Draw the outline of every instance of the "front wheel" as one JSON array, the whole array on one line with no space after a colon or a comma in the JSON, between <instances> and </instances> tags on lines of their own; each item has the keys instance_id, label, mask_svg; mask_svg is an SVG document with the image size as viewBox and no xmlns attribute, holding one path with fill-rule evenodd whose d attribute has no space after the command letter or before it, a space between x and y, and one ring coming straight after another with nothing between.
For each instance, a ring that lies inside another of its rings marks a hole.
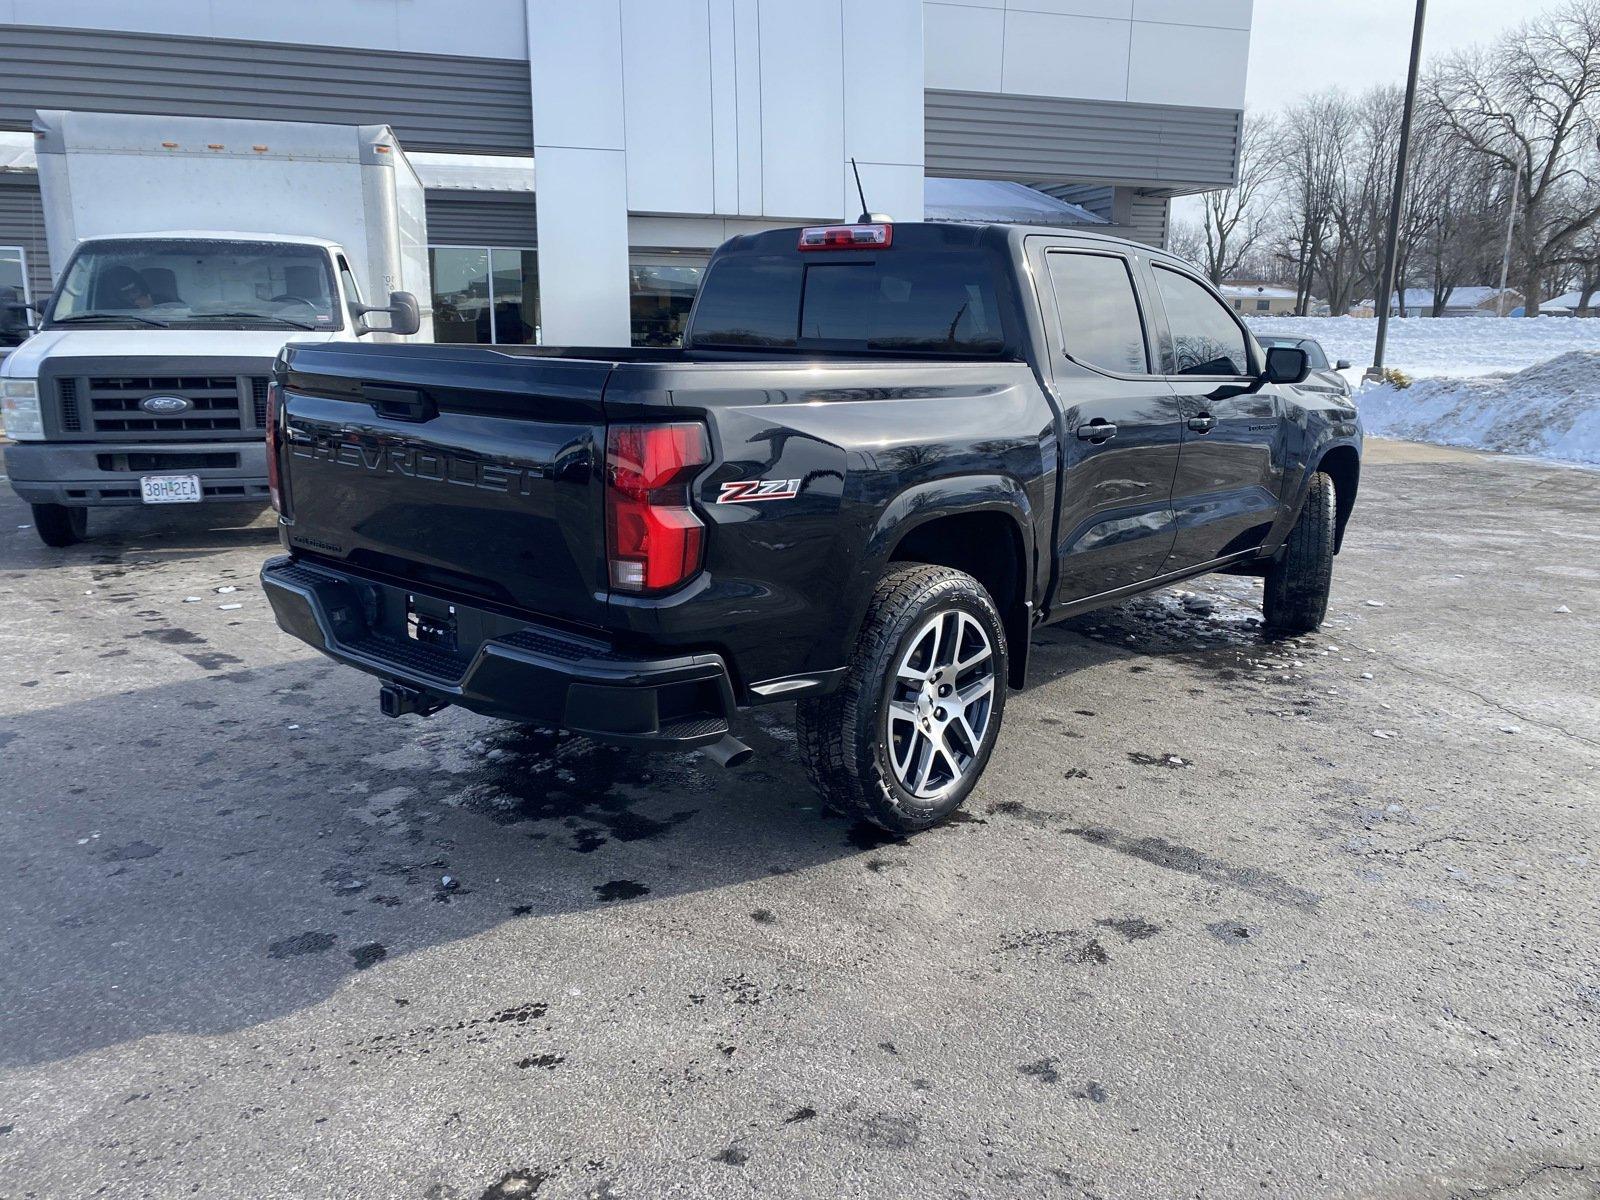
<instances>
[{"instance_id":1,"label":"front wheel","mask_svg":"<svg viewBox=\"0 0 1600 1200\"><path fill-rule=\"evenodd\" d=\"M1276 560L1267 569L1264 586L1263 613L1268 630L1283 634L1306 634L1319 628L1327 612L1335 544L1336 492L1332 477L1322 472L1314 474L1301 511Z\"/></svg>"},{"instance_id":2,"label":"front wheel","mask_svg":"<svg viewBox=\"0 0 1600 1200\"><path fill-rule=\"evenodd\" d=\"M31 505L34 527L39 538L45 545L53 547L66 547L82 541L87 534L87 508L78 506L69 506L47 503Z\"/></svg>"},{"instance_id":3,"label":"front wheel","mask_svg":"<svg viewBox=\"0 0 1600 1200\"><path fill-rule=\"evenodd\" d=\"M988 592L971 576L951 568L910 564L891 569L875 590L843 683L835 693L797 705L798 740L809 778L831 808L867 819L893 833L914 833L942 822L963 803L986 767L1000 729L1006 690L1008 650L1000 617Z\"/></svg>"}]
</instances>

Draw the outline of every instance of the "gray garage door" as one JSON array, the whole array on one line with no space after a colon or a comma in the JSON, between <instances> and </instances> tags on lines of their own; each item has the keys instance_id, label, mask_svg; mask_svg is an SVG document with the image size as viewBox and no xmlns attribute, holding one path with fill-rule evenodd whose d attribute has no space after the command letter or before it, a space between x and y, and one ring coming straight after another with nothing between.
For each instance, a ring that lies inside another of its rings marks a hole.
<instances>
[{"instance_id":1,"label":"gray garage door","mask_svg":"<svg viewBox=\"0 0 1600 1200\"><path fill-rule=\"evenodd\" d=\"M429 245L531 247L536 245L536 205L533 193L441 190L429 189L425 195Z\"/></svg>"}]
</instances>

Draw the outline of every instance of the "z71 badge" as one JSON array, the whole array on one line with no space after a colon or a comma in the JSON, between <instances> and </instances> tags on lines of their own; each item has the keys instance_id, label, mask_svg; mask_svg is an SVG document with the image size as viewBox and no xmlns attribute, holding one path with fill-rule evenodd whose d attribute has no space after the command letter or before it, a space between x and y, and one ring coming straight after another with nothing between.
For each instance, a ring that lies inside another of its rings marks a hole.
<instances>
[{"instance_id":1,"label":"z71 badge","mask_svg":"<svg viewBox=\"0 0 1600 1200\"><path fill-rule=\"evenodd\" d=\"M801 479L776 479L772 480L747 480L726 482L722 484L717 503L727 504L789 499L798 497Z\"/></svg>"}]
</instances>

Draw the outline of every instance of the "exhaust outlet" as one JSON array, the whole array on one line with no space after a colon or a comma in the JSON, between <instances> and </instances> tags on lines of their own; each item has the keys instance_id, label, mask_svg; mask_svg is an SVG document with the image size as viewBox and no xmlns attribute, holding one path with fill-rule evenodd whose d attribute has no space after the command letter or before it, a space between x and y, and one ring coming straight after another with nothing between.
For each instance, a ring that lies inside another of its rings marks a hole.
<instances>
[{"instance_id":1,"label":"exhaust outlet","mask_svg":"<svg viewBox=\"0 0 1600 1200\"><path fill-rule=\"evenodd\" d=\"M430 716L447 706L447 702L428 693L391 683L384 683L380 689L380 709L384 715L393 718L412 714L424 716Z\"/></svg>"},{"instance_id":2,"label":"exhaust outlet","mask_svg":"<svg viewBox=\"0 0 1600 1200\"><path fill-rule=\"evenodd\" d=\"M715 743L700 748L702 753L715 763L725 768L731 768L741 765L753 757L753 750L730 734L726 734Z\"/></svg>"}]
</instances>

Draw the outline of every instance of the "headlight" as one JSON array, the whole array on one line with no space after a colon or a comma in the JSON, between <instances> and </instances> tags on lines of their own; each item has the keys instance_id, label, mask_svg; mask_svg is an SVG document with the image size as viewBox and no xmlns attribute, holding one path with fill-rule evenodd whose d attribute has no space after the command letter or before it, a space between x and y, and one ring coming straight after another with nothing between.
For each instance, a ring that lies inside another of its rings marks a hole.
<instances>
[{"instance_id":1,"label":"headlight","mask_svg":"<svg viewBox=\"0 0 1600 1200\"><path fill-rule=\"evenodd\" d=\"M6 434L17 440L42 440L44 433L37 379L0 379L0 422Z\"/></svg>"}]
</instances>

